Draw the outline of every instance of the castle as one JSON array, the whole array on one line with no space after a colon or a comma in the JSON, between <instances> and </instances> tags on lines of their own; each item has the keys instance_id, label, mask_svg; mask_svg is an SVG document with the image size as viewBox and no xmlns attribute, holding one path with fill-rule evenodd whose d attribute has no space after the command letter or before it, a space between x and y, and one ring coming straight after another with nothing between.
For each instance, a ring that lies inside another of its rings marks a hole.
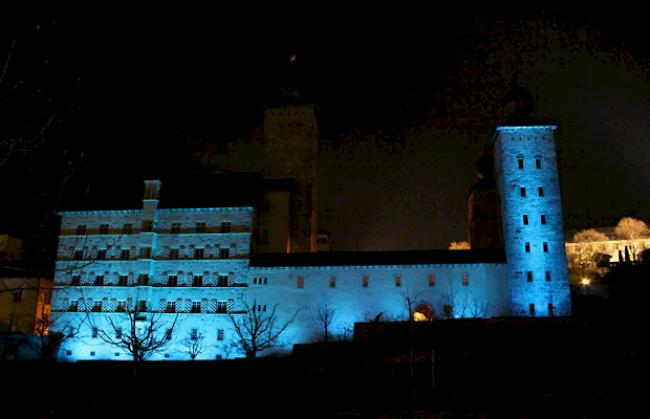
<instances>
[{"instance_id":1,"label":"castle","mask_svg":"<svg viewBox=\"0 0 650 419\"><path fill-rule=\"evenodd\" d=\"M72 331L62 344L59 360L128 360L130 355L123 349L105 342L108 334L117 339L131 327L143 327L156 318L156 332L165 334L170 343L148 358L154 360L217 359L244 354L233 348L235 322L255 311L261 317L272 315L277 325L288 324L276 351L290 351L293 344L318 341L326 328L329 336L346 336L356 323L379 318L388 320L516 316L567 316L571 310L554 134L555 126L525 120L496 126L490 145L494 184L474 191L473 198L495 200L486 219L469 201L472 250L458 251L445 250L388 252L316 252L317 205L314 187L316 126L311 105L285 105L265 110L265 178L293 179L292 183L266 188L263 200L244 206L177 206L165 204L165 184L158 180L146 180L141 208L128 209L62 211L52 308L52 330ZM292 148L292 135L310 138L299 149ZM200 340L200 351L189 348Z\"/></svg>"}]
</instances>

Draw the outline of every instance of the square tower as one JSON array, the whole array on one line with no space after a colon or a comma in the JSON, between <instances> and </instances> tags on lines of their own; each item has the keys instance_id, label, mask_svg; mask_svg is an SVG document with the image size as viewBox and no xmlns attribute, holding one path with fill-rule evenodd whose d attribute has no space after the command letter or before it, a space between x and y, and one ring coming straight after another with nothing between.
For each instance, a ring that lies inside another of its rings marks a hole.
<instances>
[{"instance_id":1,"label":"square tower","mask_svg":"<svg viewBox=\"0 0 650 419\"><path fill-rule=\"evenodd\" d=\"M564 239L561 196L558 175L554 132L557 127L553 125L515 125L497 127L494 137L494 148L495 170L501 211L511 303L511 314L517 316L541 316L570 315L570 292Z\"/></svg>"}]
</instances>

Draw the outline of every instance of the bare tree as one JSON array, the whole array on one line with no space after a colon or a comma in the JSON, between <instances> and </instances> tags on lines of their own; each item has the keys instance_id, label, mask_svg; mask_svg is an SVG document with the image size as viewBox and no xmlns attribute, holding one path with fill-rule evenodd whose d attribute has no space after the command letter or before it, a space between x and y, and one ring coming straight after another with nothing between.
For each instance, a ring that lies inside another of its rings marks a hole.
<instances>
[{"instance_id":1,"label":"bare tree","mask_svg":"<svg viewBox=\"0 0 650 419\"><path fill-rule=\"evenodd\" d=\"M103 316L104 324L99 324L91 312L88 316L88 321L93 330L102 341L108 344L124 350L129 353L135 363L146 360L152 355L161 351L171 342L171 336L177 320L178 314L171 323L165 322L159 313L148 313L137 305L127 305L124 312L116 313L107 316Z\"/></svg>"},{"instance_id":2,"label":"bare tree","mask_svg":"<svg viewBox=\"0 0 650 419\"><path fill-rule=\"evenodd\" d=\"M614 232L616 236L626 241L631 253L632 260L636 262L637 256L637 244L639 239L650 237L650 229L644 221L629 217L624 217L619 222L615 228Z\"/></svg>"},{"instance_id":3,"label":"bare tree","mask_svg":"<svg viewBox=\"0 0 650 419\"><path fill-rule=\"evenodd\" d=\"M569 268L572 275L579 278L592 277L600 272L596 262L596 256L603 247L597 243L602 243L610 240L605 234L593 229L587 229L575 233L572 239L572 243L567 246L567 256Z\"/></svg>"},{"instance_id":4,"label":"bare tree","mask_svg":"<svg viewBox=\"0 0 650 419\"><path fill-rule=\"evenodd\" d=\"M27 340L28 344L38 355L41 360L56 360L60 346L67 340L76 336L86 320L87 316L85 315L75 322L69 320L65 320L61 313L51 313L49 301L50 296L44 293L38 296L39 300L37 303L37 314L34 318L33 337ZM51 294L51 290L47 291Z\"/></svg>"},{"instance_id":5,"label":"bare tree","mask_svg":"<svg viewBox=\"0 0 650 419\"><path fill-rule=\"evenodd\" d=\"M269 312L260 309L256 301L254 301L252 306L244 303L245 313L241 314L235 314L229 313L229 317L233 326L236 336L235 341L240 350L245 353L247 358L255 358L259 352L281 346L279 342L281 336L294 320L300 310L298 310L286 321L282 323L278 323L277 312L278 304L274 305Z\"/></svg>"},{"instance_id":6,"label":"bare tree","mask_svg":"<svg viewBox=\"0 0 650 419\"><path fill-rule=\"evenodd\" d=\"M187 352L192 360L205 351L206 347L204 343L205 335L201 332L196 329L191 329L191 330L182 342Z\"/></svg>"},{"instance_id":7,"label":"bare tree","mask_svg":"<svg viewBox=\"0 0 650 419\"><path fill-rule=\"evenodd\" d=\"M336 309L331 308L325 301L325 304L317 308L316 312L314 313L313 318L322 333L322 338L324 342L329 342L330 338L330 328L336 313Z\"/></svg>"}]
</instances>

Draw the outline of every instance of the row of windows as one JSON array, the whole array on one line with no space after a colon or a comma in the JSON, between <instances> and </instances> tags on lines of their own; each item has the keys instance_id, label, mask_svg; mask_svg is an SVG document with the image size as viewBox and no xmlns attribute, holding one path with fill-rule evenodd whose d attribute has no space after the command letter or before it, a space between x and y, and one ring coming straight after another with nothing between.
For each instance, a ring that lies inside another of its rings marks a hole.
<instances>
[{"instance_id":1,"label":"row of windows","mask_svg":"<svg viewBox=\"0 0 650 419\"><path fill-rule=\"evenodd\" d=\"M190 329L190 340L198 340L200 336L204 336L195 328ZM167 328L165 332L165 340L172 340L173 336L173 328ZM116 339L121 339L124 330L120 327L116 327L114 330ZM217 341L224 341L224 329L217 329ZM99 329L93 326L91 334L92 338L98 338L99 334ZM94 356L94 352L91 352L91 355Z\"/></svg>"},{"instance_id":2,"label":"row of windows","mask_svg":"<svg viewBox=\"0 0 650 419\"><path fill-rule=\"evenodd\" d=\"M205 222L194 223L193 230L196 233L207 233L207 226ZM153 231L153 220L142 220L141 231L145 232L149 232ZM122 234L133 234L133 225L130 223L125 223L120 230L114 230L113 233L118 231ZM232 232L232 222L221 222L219 228L219 232L224 233ZM171 223L171 234L177 234L183 232L183 227L181 223ZM99 234L107 234L111 233L110 226L109 224L100 224L99 229ZM88 233L87 225L78 225L76 229L76 235L84 235Z\"/></svg>"},{"instance_id":3,"label":"row of windows","mask_svg":"<svg viewBox=\"0 0 650 419\"><path fill-rule=\"evenodd\" d=\"M527 282L533 282L533 271L528 271L526 272ZM546 282L550 282L551 280L551 272L548 270L546 270L544 274L545 280Z\"/></svg>"},{"instance_id":4,"label":"row of windows","mask_svg":"<svg viewBox=\"0 0 650 419\"><path fill-rule=\"evenodd\" d=\"M91 312L129 312L144 313L149 311L147 301L143 300L139 301L135 309L131 309L131 305L129 301L119 301L112 307L106 307L103 300L94 301L90 309ZM190 306L186 304L185 309L178 307L176 301L169 301L161 311L167 313L187 312L192 313L197 313L210 312L208 307L202 305L202 301L193 301ZM224 301L219 301L212 308L212 312L217 313L228 313L228 304ZM78 312L84 304L83 301L72 301L67 306L67 311L72 312ZM266 311L266 305L263 310Z\"/></svg>"},{"instance_id":5,"label":"row of windows","mask_svg":"<svg viewBox=\"0 0 650 419\"><path fill-rule=\"evenodd\" d=\"M224 247L218 247L218 253L213 253L205 248L194 248L193 259L208 259L212 257L217 257L220 259L225 259L230 258L230 248ZM152 247L141 247L139 253L139 259L152 259ZM119 256L119 260L131 260L131 249L121 249ZM177 247L169 250L169 259L174 260L180 259L180 251ZM80 249L76 249L73 253L72 260L84 260L84 250ZM98 249L95 258L97 260L107 260L107 249ZM189 255L185 254L183 259L190 259ZM112 259L115 259L115 254Z\"/></svg>"},{"instance_id":6,"label":"row of windows","mask_svg":"<svg viewBox=\"0 0 650 419\"><path fill-rule=\"evenodd\" d=\"M221 360L223 359L223 355L219 354L217 354L215 358L217 360ZM66 350L65 352L66 356L72 356L72 351L70 350ZM90 351L89 354L92 357L96 356L96 351ZM114 357L118 357L122 354L119 352L114 352ZM171 358L171 356L169 353L165 353L164 356L166 358ZM120 332L120 336L121 338L121 334Z\"/></svg>"},{"instance_id":7,"label":"row of windows","mask_svg":"<svg viewBox=\"0 0 650 419\"><path fill-rule=\"evenodd\" d=\"M530 253L531 251L531 246L530 242L525 242L524 247L524 249L526 253ZM543 252L547 253L549 251L549 247L548 242L543 242L542 245Z\"/></svg>"},{"instance_id":8,"label":"row of windows","mask_svg":"<svg viewBox=\"0 0 650 419\"><path fill-rule=\"evenodd\" d=\"M542 225L546 225L547 223L547 218L545 214L541 214L540 217L540 224ZM523 217L523 224L525 225L529 225L529 216L526 214L524 214Z\"/></svg>"},{"instance_id":9,"label":"row of windows","mask_svg":"<svg viewBox=\"0 0 650 419\"><path fill-rule=\"evenodd\" d=\"M436 285L436 278L435 274L429 274L427 281L428 286L433 287ZM469 275L465 273L461 278L461 286L469 286ZM365 275L362 278L362 288L369 288L369 276ZM402 287L402 277L396 274L394 283L395 287ZM297 288L304 288L304 276L297 276ZM336 288L336 277L332 276L329 280L329 288Z\"/></svg>"},{"instance_id":10,"label":"row of windows","mask_svg":"<svg viewBox=\"0 0 650 419\"><path fill-rule=\"evenodd\" d=\"M526 197L526 188L524 187L520 187L520 196L522 197ZM543 197L544 195L544 190L542 186L538 187L538 196Z\"/></svg>"},{"instance_id":11,"label":"row of windows","mask_svg":"<svg viewBox=\"0 0 650 419\"><path fill-rule=\"evenodd\" d=\"M133 277L132 273L131 275L119 275L117 282L112 285L122 286L137 285L142 286L146 286L150 285L149 276L148 274L140 274L135 283L128 280ZM228 287L230 284L228 275L218 275L214 285L218 287ZM192 287L200 287L204 285L203 275L196 275L192 277ZM178 275L169 275L165 286L174 287L178 286ZM105 279L103 275L97 275L92 283L92 285L99 286L105 285ZM81 276L76 275L71 277L70 286L81 286ZM83 285L91 285L88 281Z\"/></svg>"},{"instance_id":12,"label":"row of windows","mask_svg":"<svg viewBox=\"0 0 650 419\"><path fill-rule=\"evenodd\" d=\"M518 168L521 170L524 169L524 159L522 158L518 158L517 160L518 164ZM536 169L541 169L542 167L542 163L540 158L536 158L535 161L535 165Z\"/></svg>"},{"instance_id":13,"label":"row of windows","mask_svg":"<svg viewBox=\"0 0 650 419\"><path fill-rule=\"evenodd\" d=\"M266 285L267 285L268 282L266 277L254 277L253 280L253 284Z\"/></svg>"}]
</instances>

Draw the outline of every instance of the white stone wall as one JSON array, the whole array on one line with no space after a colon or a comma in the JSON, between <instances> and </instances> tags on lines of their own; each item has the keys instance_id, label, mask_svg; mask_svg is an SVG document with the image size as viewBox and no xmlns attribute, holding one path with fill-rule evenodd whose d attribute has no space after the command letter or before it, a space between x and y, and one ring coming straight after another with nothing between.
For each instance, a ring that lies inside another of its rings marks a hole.
<instances>
[{"instance_id":1,"label":"white stone wall","mask_svg":"<svg viewBox=\"0 0 650 419\"><path fill-rule=\"evenodd\" d=\"M262 305L269 312L277 305L278 323L282 324L297 314L283 338L287 351L291 344L314 342L321 338L323 328L317 319L319 310L325 308L335 310L330 332L334 338L350 337L355 322L373 320L380 312L382 320L405 320L409 318L407 298L411 300L413 309L420 304L425 304L432 308L436 317L445 318L444 305L451 305L453 317L484 317L503 316L508 314L508 301L505 280L505 264L467 264L463 265L446 265L362 266L251 268L249 274L248 305ZM429 277L435 275L435 285L430 285ZM303 288L298 287L299 276L303 279ZM463 275L468 277L467 286L463 286ZM367 277L368 286L364 288L364 277ZM400 279L400 286L395 286L398 275ZM330 286L334 278L335 288Z\"/></svg>"}]
</instances>

